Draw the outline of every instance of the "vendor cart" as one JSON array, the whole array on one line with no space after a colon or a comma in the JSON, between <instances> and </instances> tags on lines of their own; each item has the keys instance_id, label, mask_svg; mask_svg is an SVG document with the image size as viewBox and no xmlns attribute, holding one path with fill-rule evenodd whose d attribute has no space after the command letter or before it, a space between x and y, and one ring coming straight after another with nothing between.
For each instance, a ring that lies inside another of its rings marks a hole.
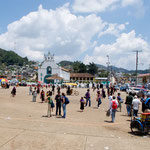
<instances>
[{"instance_id":1,"label":"vendor cart","mask_svg":"<svg viewBox=\"0 0 150 150\"><path fill-rule=\"evenodd\" d=\"M138 118L134 117L132 118L131 116L131 122L130 127L133 134L148 134L150 131L150 113L142 113L140 117Z\"/></svg>"}]
</instances>

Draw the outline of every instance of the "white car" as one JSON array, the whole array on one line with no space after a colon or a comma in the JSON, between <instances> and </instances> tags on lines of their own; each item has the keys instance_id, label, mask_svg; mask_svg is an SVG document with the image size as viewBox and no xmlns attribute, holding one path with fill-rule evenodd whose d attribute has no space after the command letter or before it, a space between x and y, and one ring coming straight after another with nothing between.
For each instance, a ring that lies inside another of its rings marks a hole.
<instances>
[{"instance_id":1,"label":"white car","mask_svg":"<svg viewBox=\"0 0 150 150\"><path fill-rule=\"evenodd\" d=\"M136 94L140 92L141 90L142 92L142 88L134 87L132 87L128 89L127 88L126 92L128 95L131 91L132 94Z\"/></svg>"}]
</instances>

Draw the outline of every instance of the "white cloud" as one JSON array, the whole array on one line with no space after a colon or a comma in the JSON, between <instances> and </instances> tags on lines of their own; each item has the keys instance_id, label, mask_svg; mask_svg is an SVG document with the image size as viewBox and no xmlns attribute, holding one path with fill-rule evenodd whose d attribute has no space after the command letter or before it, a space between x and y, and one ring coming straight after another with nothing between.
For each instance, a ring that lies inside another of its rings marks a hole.
<instances>
[{"instance_id":1,"label":"white cloud","mask_svg":"<svg viewBox=\"0 0 150 150\"><path fill-rule=\"evenodd\" d=\"M0 42L1 48L11 50L15 49L18 54L25 57L26 56L30 59L39 60L43 60L43 55L49 51L57 56L55 58L57 62L65 59L73 61L80 59L78 58L88 50L94 49L93 55L89 56L89 54L86 55L84 61L85 63L92 62L98 63L106 65L106 55L109 54L113 65L134 68L135 60L135 56L131 51L135 49L142 49L144 52L140 55L144 56L140 58L141 61L148 60L150 56L149 51L150 47L148 43L141 38L143 37L136 37L135 31L128 33L122 33L126 28L129 23L120 24L116 23L109 23L103 20L98 15L92 14L85 16L78 16L72 13L69 9L69 3L55 10L47 10L42 8L42 6L39 7L38 11L32 12L28 14L20 19L8 25L7 32L0 35ZM117 36L116 42L112 44L101 44L99 47L98 44L101 40L100 37L107 34ZM134 65L129 65L132 63Z\"/></svg>"},{"instance_id":2,"label":"white cloud","mask_svg":"<svg viewBox=\"0 0 150 150\"><path fill-rule=\"evenodd\" d=\"M100 12L107 11L105 10L112 6L114 6L112 5L119 1L120 0L75 0L74 4L73 5L73 10L76 12Z\"/></svg>"},{"instance_id":3,"label":"white cloud","mask_svg":"<svg viewBox=\"0 0 150 150\"><path fill-rule=\"evenodd\" d=\"M118 37L123 30L125 30L127 24L128 26L128 23L123 24L119 24L115 23L116 24L109 24L108 22L107 26L108 26L106 30L100 33L99 32L99 37L103 36L104 35L108 35L106 34L117 36Z\"/></svg>"},{"instance_id":4,"label":"white cloud","mask_svg":"<svg viewBox=\"0 0 150 150\"><path fill-rule=\"evenodd\" d=\"M99 12L112 11L117 9L118 8L126 7L130 6L134 8L133 12L128 12L128 14L131 14L137 16L135 17L140 17L144 16L145 12L145 9L143 4L143 0L75 0L75 1L72 7L75 12L89 13L93 12L95 13Z\"/></svg>"},{"instance_id":5,"label":"white cloud","mask_svg":"<svg viewBox=\"0 0 150 150\"><path fill-rule=\"evenodd\" d=\"M84 60L85 63L88 63L88 60L92 61L92 59L95 63L99 63L105 65L106 65L107 58L106 57L107 53L110 57L111 63L111 65L114 65L118 67L123 67L128 69L132 69L135 68L135 53L131 51L136 50L142 50L143 52L139 54L139 61L140 63L144 63L144 65L143 67L147 68L149 63L150 62L148 62L144 60L148 60L150 56L150 45L140 37L136 37L135 31L133 30L132 32L126 33L121 34L116 40L116 42L112 44L106 44L108 45L103 44L98 47L95 47L94 52L92 56L89 56L87 55Z\"/></svg>"},{"instance_id":6,"label":"white cloud","mask_svg":"<svg viewBox=\"0 0 150 150\"><path fill-rule=\"evenodd\" d=\"M141 5L142 1L143 0L122 0L122 5L123 7L137 5Z\"/></svg>"},{"instance_id":7,"label":"white cloud","mask_svg":"<svg viewBox=\"0 0 150 150\"><path fill-rule=\"evenodd\" d=\"M133 15L137 16L135 17L140 17L144 16L145 12L145 9L143 4L143 0L122 0L121 4L123 6L121 7L133 6L131 7L135 8L135 13L128 12L128 14Z\"/></svg>"},{"instance_id":8,"label":"white cloud","mask_svg":"<svg viewBox=\"0 0 150 150\"><path fill-rule=\"evenodd\" d=\"M32 59L42 59L45 52L50 51L58 56L69 55L73 58L78 56L89 48L93 46L96 42L92 42L92 38L104 29L106 23L102 19L94 14L89 15L84 17L82 16L77 16L71 13L69 9L67 4L62 7L55 10L47 10L42 8L42 6L39 7L38 11L29 13L29 14L23 17L19 20L12 23L8 25L8 29L6 33L0 35L0 44L2 48L7 49L11 49L11 50L15 48L16 52L22 56L26 56ZM16 44L14 47L14 42Z\"/></svg>"}]
</instances>

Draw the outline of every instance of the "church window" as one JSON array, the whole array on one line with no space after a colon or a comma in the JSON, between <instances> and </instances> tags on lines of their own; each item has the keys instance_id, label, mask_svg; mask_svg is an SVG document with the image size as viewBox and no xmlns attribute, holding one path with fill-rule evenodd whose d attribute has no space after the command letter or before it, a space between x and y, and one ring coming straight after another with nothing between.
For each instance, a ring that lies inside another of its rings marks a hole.
<instances>
[{"instance_id":1,"label":"church window","mask_svg":"<svg viewBox=\"0 0 150 150\"><path fill-rule=\"evenodd\" d=\"M47 68L47 74L51 74L52 73L52 69L49 65Z\"/></svg>"}]
</instances>

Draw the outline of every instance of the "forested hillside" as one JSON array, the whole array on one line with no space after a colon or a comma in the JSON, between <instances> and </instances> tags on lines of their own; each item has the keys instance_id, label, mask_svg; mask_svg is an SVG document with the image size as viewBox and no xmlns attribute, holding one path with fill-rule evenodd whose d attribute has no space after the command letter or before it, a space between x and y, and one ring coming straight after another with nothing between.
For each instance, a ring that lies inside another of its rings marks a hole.
<instances>
[{"instance_id":1,"label":"forested hillside","mask_svg":"<svg viewBox=\"0 0 150 150\"><path fill-rule=\"evenodd\" d=\"M1 64L8 65L17 65L22 66L25 62L27 65L28 61L28 58L26 57L23 58L14 52L12 51L7 51L3 49L0 48L0 66Z\"/></svg>"}]
</instances>

